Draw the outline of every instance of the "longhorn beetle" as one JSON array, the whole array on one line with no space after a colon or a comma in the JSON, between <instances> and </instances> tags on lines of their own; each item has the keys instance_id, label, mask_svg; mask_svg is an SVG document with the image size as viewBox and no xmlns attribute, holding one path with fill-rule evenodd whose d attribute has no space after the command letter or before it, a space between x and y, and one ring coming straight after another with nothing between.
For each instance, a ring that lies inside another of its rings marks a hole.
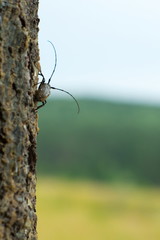
<instances>
[{"instance_id":1,"label":"longhorn beetle","mask_svg":"<svg viewBox=\"0 0 160 240\"><path fill-rule=\"evenodd\" d=\"M80 108L78 102L73 95L66 91L65 90L53 87L50 86L50 82L53 75L55 71L57 64L57 55L56 50L52 42L48 41L52 46L54 50L55 56L55 64L52 72L50 77L47 84L46 82L45 84L45 78L41 71L38 75L40 75L42 78L42 80L39 86L37 91L36 92L35 97L36 101L41 102L43 103L37 107L36 110L37 110L45 105L47 102L46 100L50 94L50 89L53 89L61 91L66 93L72 97L76 103L77 104L78 112L79 114Z\"/></svg>"}]
</instances>

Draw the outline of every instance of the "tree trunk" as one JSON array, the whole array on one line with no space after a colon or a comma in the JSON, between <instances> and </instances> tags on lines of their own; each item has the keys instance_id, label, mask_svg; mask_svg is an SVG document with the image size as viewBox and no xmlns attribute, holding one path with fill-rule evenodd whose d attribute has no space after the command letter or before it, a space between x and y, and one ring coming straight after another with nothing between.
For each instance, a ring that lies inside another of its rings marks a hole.
<instances>
[{"instance_id":1,"label":"tree trunk","mask_svg":"<svg viewBox=\"0 0 160 240\"><path fill-rule=\"evenodd\" d=\"M0 240L37 240L36 227L37 220L35 207L36 201L36 177L35 173L36 157L37 116L34 110L36 108L34 98L36 88L37 78L39 70L39 56L37 34L38 36L38 26L39 20L37 16L38 4L38 0L0 0L0 10L1 14L0 19L1 28L0 41L0 103Z\"/></svg>"}]
</instances>

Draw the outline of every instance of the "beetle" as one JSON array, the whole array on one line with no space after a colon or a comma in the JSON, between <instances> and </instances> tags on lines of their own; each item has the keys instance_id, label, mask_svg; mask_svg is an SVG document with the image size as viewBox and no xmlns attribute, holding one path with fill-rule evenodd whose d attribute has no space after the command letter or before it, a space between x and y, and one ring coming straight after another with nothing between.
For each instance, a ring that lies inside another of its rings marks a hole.
<instances>
[{"instance_id":1,"label":"beetle","mask_svg":"<svg viewBox=\"0 0 160 240\"><path fill-rule=\"evenodd\" d=\"M46 84L45 78L41 71L40 71L38 75L42 77L42 81L41 81L39 86L37 90L36 91L35 95L35 99L37 102L41 102L42 104L37 107L36 110L37 110L42 107L47 103L46 99L47 99L51 92L51 88L52 89L64 92L69 95L73 98L77 105L78 110L78 114L80 111L80 107L78 102L74 96L67 91L63 90L64 89L57 88L50 86L50 82L55 71L57 64L57 55L56 50L52 42L48 41L52 46L54 50L55 56L55 64L53 70L49 79L47 83Z\"/></svg>"}]
</instances>

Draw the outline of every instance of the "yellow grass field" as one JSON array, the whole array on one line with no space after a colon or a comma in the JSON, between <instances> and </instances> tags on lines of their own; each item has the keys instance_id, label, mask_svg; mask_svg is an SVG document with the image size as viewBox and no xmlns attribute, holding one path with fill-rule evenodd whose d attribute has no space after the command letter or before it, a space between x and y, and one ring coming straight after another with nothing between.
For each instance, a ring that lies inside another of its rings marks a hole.
<instances>
[{"instance_id":1,"label":"yellow grass field","mask_svg":"<svg viewBox=\"0 0 160 240\"><path fill-rule=\"evenodd\" d=\"M132 186L112 185L92 182L61 180L49 178L39 178L38 180L37 199L38 231L38 239L41 240L160 240L160 188L145 188Z\"/></svg>"}]
</instances>

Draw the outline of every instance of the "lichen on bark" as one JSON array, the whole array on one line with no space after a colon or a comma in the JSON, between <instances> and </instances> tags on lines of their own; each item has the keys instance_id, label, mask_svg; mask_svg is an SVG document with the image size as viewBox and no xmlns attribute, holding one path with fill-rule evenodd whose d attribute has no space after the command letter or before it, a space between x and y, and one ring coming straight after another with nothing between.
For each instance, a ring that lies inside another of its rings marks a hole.
<instances>
[{"instance_id":1,"label":"lichen on bark","mask_svg":"<svg viewBox=\"0 0 160 240\"><path fill-rule=\"evenodd\" d=\"M39 68L38 33L38 26L39 20L37 15L38 7L38 0L8 0L0 2L0 22L1 26L0 39L0 123L0 239L7 240L37 240L36 225L37 220L36 213L36 152L37 122L37 115L34 110L36 106L34 99Z\"/></svg>"}]
</instances>

